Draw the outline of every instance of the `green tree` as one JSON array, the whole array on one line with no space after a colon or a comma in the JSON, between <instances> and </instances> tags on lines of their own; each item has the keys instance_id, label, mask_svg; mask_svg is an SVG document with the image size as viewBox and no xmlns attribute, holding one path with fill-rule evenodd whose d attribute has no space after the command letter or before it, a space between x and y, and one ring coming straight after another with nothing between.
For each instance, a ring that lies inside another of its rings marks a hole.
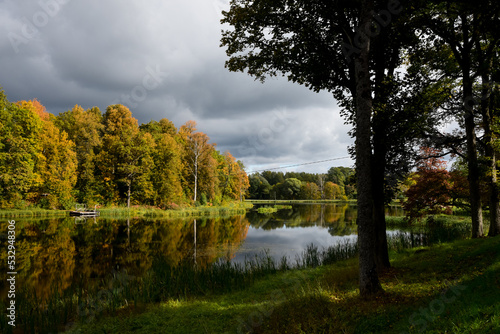
<instances>
[{"instance_id":1,"label":"green tree","mask_svg":"<svg viewBox=\"0 0 500 334\"><path fill-rule=\"evenodd\" d=\"M283 173L281 172L265 171L261 173L261 176L265 178L271 186L273 186L279 183L283 183L285 180L286 179Z\"/></svg>"},{"instance_id":2,"label":"green tree","mask_svg":"<svg viewBox=\"0 0 500 334\"><path fill-rule=\"evenodd\" d=\"M385 162L392 148L381 125L390 117L378 118L380 114L392 115L389 102L395 88L395 70L402 64L401 53L402 48L413 41L409 18L411 10L404 11L400 3L368 0L348 2L298 1L289 2L233 0L229 12L225 12L222 22L231 25L233 29L223 32L222 45L227 47L228 60L225 65L232 71L245 71L263 81L266 75L275 76L281 74L316 91L325 90L331 91L347 112L348 117L354 125L358 197L358 214L360 245L360 291L363 296L382 290L378 281L376 267L382 268L389 265L386 239L384 210L385 198L384 175L388 166ZM385 20L374 14L383 12L387 16ZM372 96L374 92L376 113L372 114L374 107ZM372 133L375 137L372 143Z\"/></svg>"},{"instance_id":3,"label":"green tree","mask_svg":"<svg viewBox=\"0 0 500 334\"><path fill-rule=\"evenodd\" d=\"M20 208L25 208L25 200L33 196L29 194L43 183L41 176L37 170L35 165L40 159L41 151L39 137L43 127L43 123L39 116L27 109L19 107L17 104L10 103L2 90L0 90L0 207L5 208L15 207Z\"/></svg>"},{"instance_id":4,"label":"green tree","mask_svg":"<svg viewBox=\"0 0 500 334\"><path fill-rule=\"evenodd\" d=\"M126 199L127 207L130 207L133 186L137 182L144 189L148 189L148 193L152 191L152 185L148 174L154 165L151 153L155 145L153 137L148 133L143 133L139 130L138 123L128 108L122 105L113 105L108 107L103 119L104 125L103 147L105 148L98 156L99 165L103 178L106 183L105 191L111 192L112 196L108 196L108 200L113 201L120 197Z\"/></svg>"},{"instance_id":5,"label":"green tree","mask_svg":"<svg viewBox=\"0 0 500 334\"><path fill-rule=\"evenodd\" d=\"M295 178L288 178L282 183L275 185L274 187L278 197L282 199L289 199L294 200L299 198L300 196L302 186L302 182L299 180Z\"/></svg>"},{"instance_id":6,"label":"green tree","mask_svg":"<svg viewBox=\"0 0 500 334\"><path fill-rule=\"evenodd\" d=\"M331 167L328 171L326 180L336 184L342 187L349 183L349 178L354 174L354 170L352 168L346 167Z\"/></svg>"},{"instance_id":7,"label":"green tree","mask_svg":"<svg viewBox=\"0 0 500 334\"><path fill-rule=\"evenodd\" d=\"M441 50L449 50L450 57L431 63L433 70L441 75L453 75L460 90L460 106L458 110L459 120L465 130L467 148L466 153L467 158L472 222L472 237L479 237L483 236L482 205L480 186L481 174L478 153L478 140L476 132L477 123L476 119L481 113L484 133L485 146L491 172L490 187L491 193L490 202L493 225L499 226L500 210L496 185L496 168L495 155L493 147L492 118L488 96L489 84L493 74L493 64L498 58L496 49L500 40L500 34L498 30L499 19L498 14L500 6L497 2L479 0L473 3L464 1L435 1L428 4L422 10L422 21L425 28L435 36L432 48L439 46ZM482 102L477 103L474 86L480 81L481 87Z\"/></svg>"},{"instance_id":8,"label":"green tree","mask_svg":"<svg viewBox=\"0 0 500 334\"><path fill-rule=\"evenodd\" d=\"M248 177L249 180L248 198L255 199L269 199L270 197L271 186L267 180L267 179L258 173L254 173L256 174L252 174Z\"/></svg>"},{"instance_id":9,"label":"green tree","mask_svg":"<svg viewBox=\"0 0 500 334\"><path fill-rule=\"evenodd\" d=\"M182 175L181 152L181 146L176 140L177 130L172 122L166 119L162 119L158 122L154 121L141 125L140 129L144 132L150 133L153 137L156 144L152 154L155 168L151 172L152 183L155 194L154 204L164 208L170 207L175 203L180 203L183 199L183 191L181 181Z\"/></svg>"}]
</instances>

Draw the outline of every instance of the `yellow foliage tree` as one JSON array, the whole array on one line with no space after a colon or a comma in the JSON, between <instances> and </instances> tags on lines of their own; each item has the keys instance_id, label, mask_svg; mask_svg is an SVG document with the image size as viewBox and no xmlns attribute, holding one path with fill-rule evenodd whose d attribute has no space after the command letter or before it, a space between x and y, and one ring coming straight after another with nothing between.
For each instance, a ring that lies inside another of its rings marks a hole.
<instances>
[{"instance_id":1,"label":"yellow foliage tree","mask_svg":"<svg viewBox=\"0 0 500 334\"><path fill-rule=\"evenodd\" d=\"M17 104L22 108L41 118L43 122L43 126L38 139L40 151L35 167L35 171L41 176L41 182L32 196L41 206L48 208L71 208L73 201L72 191L77 179L76 171L77 167L77 160L73 142L69 140L66 132L59 130L54 123L54 116L48 113L40 102L35 99L31 101L21 101Z\"/></svg>"}]
</instances>

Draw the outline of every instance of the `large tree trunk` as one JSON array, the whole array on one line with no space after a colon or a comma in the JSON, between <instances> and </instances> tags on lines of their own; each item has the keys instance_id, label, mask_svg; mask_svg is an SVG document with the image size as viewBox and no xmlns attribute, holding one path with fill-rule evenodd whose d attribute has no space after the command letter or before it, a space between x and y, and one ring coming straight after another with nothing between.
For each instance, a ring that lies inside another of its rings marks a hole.
<instances>
[{"instance_id":1,"label":"large tree trunk","mask_svg":"<svg viewBox=\"0 0 500 334\"><path fill-rule=\"evenodd\" d=\"M470 59L465 59L469 57L464 57L463 72L463 97L465 113L465 122L467 146L467 151L469 188L470 192L471 213L472 223L472 238L476 238L484 236L483 235L482 204L480 194L480 173L477 154L477 142L475 130L474 107L475 106L471 105L473 94L472 78L470 76Z\"/></svg>"},{"instance_id":2,"label":"large tree trunk","mask_svg":"<svg viewBox=\"0 0 500 334\"><path fill-rule=\"evenodd\" d=\"M484 139L486 146L485 154L489 164L490 175L488 180L489 186L490 225L488 236L495 236L499 234L500 230L500 213L499 194L497 184L497 174L495 150L493 146L493 133L491 127L493 121L492 119L490 105L490 89L488 86L489 80L489 76L483 73L482 78L482 85L483 83L481 107L484 127Z\"/></svg>"},{"instance_id":3,"label":"large tree trunk","mask_svg":"<svg viewBox=\"0 0 500 334\"><path fill-rule=\"evenodd\" d=\"M376 245L376 228L373 221L372 172L371 118L372 108L371 84L369 66L370 38L364 35L364 44L361 48L360 53L355 59L356 85L356 94L355 98L356 112L356 164L358 199L358 216L357 220L358 230L359 260L359 283L360 295L364 297L378 293L382 288L379 281L375 259ZM359 30L362 34L364 29L370 27L372 17L370 13L373 9L373 0L363 0Z\"/></svg>"},{"instance_id":4,"label":"large tree trunk","mask_svg":"<svg viewBox=\"0 0 500 334\"><path fill-rule=\"evenodd\" d=\"M375 259L378 270L382 270L385 268L390 268L390 264L387 240L385 213L385 193L384 188L386 163L385 162L385 153L383 139L381 138L377 139L377 137L382 136L380 128L375 128L374 141L374 157L372 166L373 170L372 174L373 182L372 189L374 205L373 214L374 223L376 227L376 248Z\"/></svg>"}]
</instances>

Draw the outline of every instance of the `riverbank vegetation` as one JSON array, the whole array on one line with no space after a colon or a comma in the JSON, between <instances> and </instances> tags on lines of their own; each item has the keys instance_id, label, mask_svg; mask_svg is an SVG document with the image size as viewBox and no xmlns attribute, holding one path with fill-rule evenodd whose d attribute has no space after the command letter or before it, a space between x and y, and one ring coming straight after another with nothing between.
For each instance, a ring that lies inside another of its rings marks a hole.
<instances>
[{"instance_id":1,"label":"riverbank vegetation","mask_svg":"<svg viewBox=\"0 0 500 334\"><path fill-rule=\"evenodd\" d=\"M101 333L130 333L166 331L170 333L306 333L336 332L353 333L431 333L452 332L456 333L475 332L496 332L500 327L500 252L500 238L470 239L436 244L430 247L403 248L390 251L393 267L380 275L385 293L369 299L359 298L357 290L358 265L354 250L341 259L329 263L319 249L309 248L297 270L289 270L287 262L276 264L264 256L261 260L245 266L235 267L220 263L208 271L194 275L167 274L166 267L158 263L156 268L162 271L150 276L154 286L147 290L157 303L144 305L139 300L149 294L144 294L136 300L129 298L127 307L119 302L109 311L100 310L102 314L94 314L92 321L66 326L69 333ZM188 290L178 284L187 284L195 277L203 277L203 286L191 285ZM170 277L176 281L168 284L157 281L153 277ZM178 286L181 293L164 290ZM241 276L240 271L249 271ZM184 268L177 271L191 270Z\"/></svg>"},{"instance_id":2,"label":"riverbank vegetation","mask_svg":"<svg viewBox=\"0 0 500 334\"><path fill-rule=\"evenodd\" d=\"M133 217L156 218L181 218L214 217L222 217L238 215L244 215L247 209L254 207L251 203L245 202L235 202L224 205L216 206L203 206L180 208L175 210L171 209L164 210L154 207L148 207L134 206L130 208L124 207L113 207L100 209L101 217Z\"/></svg>"},{"instance_id":3,"label":"riverbank vegetation","mask_svg":"<svg viewBox=\"0 0 500 334\"><path fill-rule=\"evenodd\" d=\"M45 110L44 106L35 99L10 103L0 89L0 209L71 209L75 202L85 203L89 206L138 205L155 206L162 209L174 209L199 205L219 205L243 199L248 186L248 179L241 161L237 161L229 152L220 153L206 134L196 130L196 122L189 121L177 129L171 121L164 119L139 125L129 109L122 105L110 105L103 114L97 107L85 110L79 106L55 116Z\"/></svg>"},{"instance_id":4,"label":"riverbank vegetation","mask_svg":"<svg viewBox=\"0 0 500 334\"><path fill-rule=\"evenodd\" d=\"M202 206L188 207L173 209L161 209L157 207L145 206L133 206L129 208L125 206L111 206L98 209L100 216L104 218L109 217L118 217L122 218L131 217L156 218L185 218L189 217L193 218L202 217L214 217L218 216L223 217L237 215L244 215L248 209L253 207L252 203L248 202L232 202L217 206ZM11 219L18 218L23 218L64 217L69 215L68 210L56 210L33 208L35 209L4 210L0 210L0 216Z\"/></svg>"}]
</instances>

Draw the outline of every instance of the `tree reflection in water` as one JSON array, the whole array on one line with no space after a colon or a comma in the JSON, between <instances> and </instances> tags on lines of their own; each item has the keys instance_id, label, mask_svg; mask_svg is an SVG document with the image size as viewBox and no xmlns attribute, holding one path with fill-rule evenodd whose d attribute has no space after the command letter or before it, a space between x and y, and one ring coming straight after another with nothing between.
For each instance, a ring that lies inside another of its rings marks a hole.
<instances>
[{"instance_id":1,"label":"tree reflection in water","mask_svg":"<svg viewBox=\"0 0 500 334\"><path fill-rule=\"evenodd\" d=\"M91 218L86 221L77 221L73 218L48 219L38 220L28 219L16 221L16 262L18 288L34 288L38 299L45 300L56 289L59 293L71 287L77 291L109 283L116 272L124 272L131 277L141 277L147 273L156 258L161 258L171 267L187 261L200 268L205 268L220 259L236 262L249 255L256 254L270 248L279 249L275 257L299 253L312 241L320 241L319 246L332 243L333 238L340 240L356 233L356 207L345 204L323 204L319 205L295 205L290 209L284 209L270 215L263 215L251 210L246 215L227 218L212 218L165 220L132 218L120 219ZM1 252L0 277L0 295L5 298L7 291L6 280L6 252ZM7 224L1 224L0 234L7 234Z\"/></svg>"}]
</instances>

